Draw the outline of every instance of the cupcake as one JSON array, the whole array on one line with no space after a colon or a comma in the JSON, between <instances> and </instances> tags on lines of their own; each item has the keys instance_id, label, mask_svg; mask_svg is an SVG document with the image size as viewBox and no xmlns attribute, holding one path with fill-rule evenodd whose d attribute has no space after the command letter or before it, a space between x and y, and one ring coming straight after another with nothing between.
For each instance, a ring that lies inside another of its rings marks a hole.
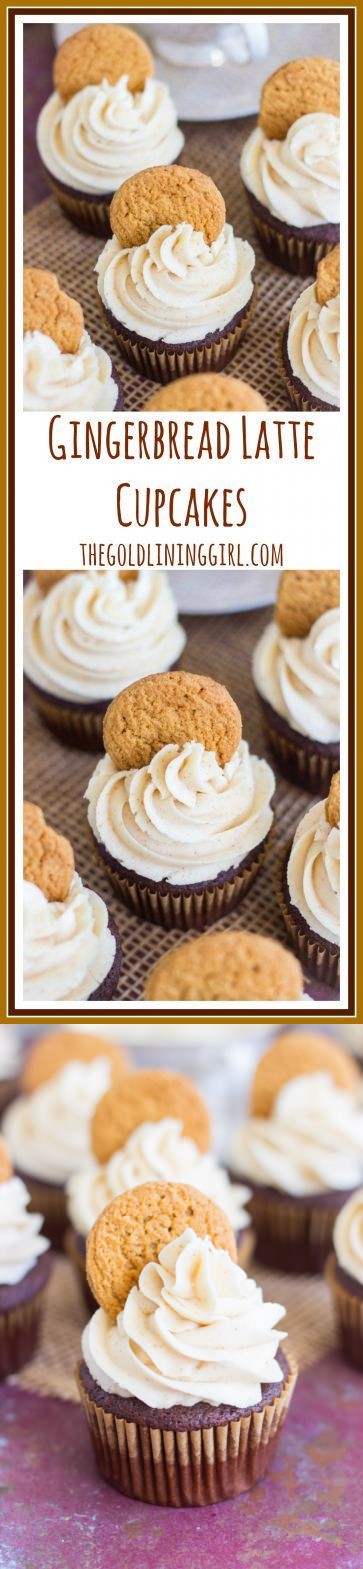
<instances>
[{"instance_id":1,"label":"cupcake","mask_svg":"<svg viewBox=\"0 0 363 1569\"><path fill-rule=\"evenodd\" d=\"M296 830L292 845L284 856L278 877L278 893L281 910L292 944L305 970L320 981L334 989L339 989L340 967L340 772L333 775L328 798L314 805L305 813Z\"/></svg>"},{"instance_id":2,"label":"cupcake","mask_svg":"<svg viewBox=\"0 0 363 1569\"><path fill-rule=\"evenodd\" d=\"M102 721L110 701L130 680L175 666L185 646L186 636L179 622L174 598L165 573L146 569L130 574L112 570L59 573L49 582L49 573L36 572L24 591L24 663L26 689L46 722L68 742L92 750L102 750Z\"/></svg>"},{"instance_id":3,"label":"cupcake","mask_svg":"<svg viewBox=\"0 0 363 1569\"><path fill-rule=\"evenodd\" d=\"M274 619L266 627L256 647L253 658L253 675L261 703L271 745L282 773L293 782L321 796L328 791L333 773L339 769L340 745L340 573L333 571L287 571L281 575Z\"/></svg>"},{"instance_id":4,"label":"cupcake","mask_svg":"<svg viewBox=\"0 0 363 1569\"><path fill-rule=\"evenodd\" d=\"M280 943L247 931L234 930L206 935L175 947L161 958L149 973L144 996L149 1001L180 1001L205 1000L299 1002L303 995L303 978L301 966Z\"/></svg>"},{"instance_id":5,"label":"cupcake","mask_svg":"<svg viewBox=\"0 0 363 1569\"><path fill-rule=\"evenodd\" d=\"M267 405L263 397L251 385L237 377L227 376L220 373L207 372L183 377L160 388L149 398L144 406L145 412L160 411L232 411L262 411L267 409Z\"/></svg>"},{"instance_id":6,"label":"cupcake","mask_svg":"<svg viewBox=\"0 0 363 1569\"><path fill-rule=\"evenodd\" d=\"M89 1169L71 1175L67 1186L68 1208L71 1230L65 1245L85 1281L86 1237L103 1209L117 1196L143 1183L155 1181L187 1181L196 1189L215 1201L225 1211L236 1237L239 1261L246 1268L253 1250L253 1235L250 1218L244 1207L250 1196L249 1188L230 1183L227 1173L216 1162L210 1150L204 1147L209 1134L209 1118L200 1096L194 1085L181 1076L160 1069L127 1075L127 1081L112 1087L98 1104L91 1128L91 1141L94 1152L100 1151L102 1161L95 1157Z\"/></svg>"},{"instance_id":7,"label":"cupcake","mask_svg":"<svg viewBox=\"0 0 363 1569\"><path fill-rule=\"evenodd\" d=\"M231 1161L232 1175L252 1187L252 1198L248 1205L257 1234L256 1256L270 1267L300 1273L321 1271L331 1247L334 1222L345 1201L363 1180L363 1107L359 1092L360 1078L356 1064L332 1038L306 1031L287 1031L278 1036L258 1065L252 1088L251 1114L237 1131L233 1141Z\"/></svg>"},{"instance_id":8,"label":"cupcake","mask_svg":"<svg viewBox=\"0 0 363 1569\"><path fill-rule=\"evenodd\" d=\"M17 1093L22 1052L17 1027L13 1025L0 1025L0 1116L7 1106Z\"/></svg>"},{"instance_id":9,"label":"cupcake","mask_svg":"<svg viewBox=\"0 0 363 1569\"><path fill-rule=\"evenodd\" d=\"M3 1120L3 1130L17 1174L23 1179L31 1197L32 1209L41 1210L45 1217L46 1232L56 1247L61 1245L67 1217L65 1187L70 1174L88 1165L91 1158L90 1125L97 1102L116 1078L125 1071L125 1060L119 1049L92 1035L72 1036L71 1032L62 1031L42 1037L30 1048L22 1075L22 1094L8 1107Z\"/></svg>"},{"instance_id":10,"label":"cupcake","mask_svg":"<svg viewBox=\"0 0 363 1569\"><path fill-rule=\"evenodd\" d=\"M185 1506L220 1502L246 1491L264 1476L275 1452L296 1379L296 1369L279 1347L284 1335L275 1327L286 1311L280 1305L263 1302L262 1292L236 1263L235 1242L228 1220L218 1206L188 1185L153 1182L115 1199L97 1220L87 1241L87 1276L99 1307L84 1330L78 1386L98 1464L104 1478L124 1494L151 1504Z\"/></svg>"},{"instance_id":11,"label":"cupcake","mask_svg":"<svg viewBox=\"0 0 363 1569\"><path fill-rule=\"evenodd\" d=\"M25 801L24 808L23 952L23 1000L37 1004L62 1000L108 1000L114 998L119 978L121 963L120 941L117 929L102 898L83 884L74 867L73 850L68 840L47 825L40 807Z\"/></svg>"},{"instance_id":12,"label":"cupcake","mask_svg":"<svg viewBox=\"0 0 363 1569\"><path fill-rule=\"evenodd\" d=\"M258 125L248 138L242 150L241 174L250 204L257 233L265 254L274 263L303 277L314 274L318 263L339 240L339 184L340 80L338 62L320 57L285 62L266 82L262 91Z\"/></svg>"},{"instance_id":13,"label":"cupcake","mask_svg":"<svg viewBox=\"0 0 363 1569\"><path fill-rule=\"evenodd\" d=\"M336 246L318 265L316 281L305 289L295 302L291 312L289 322L283 332L282 343L283 369L292 404L305 411L334 411L340 408L340 247Z\"/></svg>"},{"instance_id":14,"label":"cupcake","mask_svg":"<svg viewBox=\"0 0 363 1569\"><path fill-rule=\"evenodd\" d=\"M184 145L184 137L177 123L176 111L167 86L154 77L153 59L145 41L132 30L119 24L101 23L86 27L67 38L56 53L53 70L54 91L42 110L37 123L37 147L50 185L63 210L76 225L95 234L108 236L110 232L109 209L113 194L126 179L152 165L167 165L176 161Z\"/></svg>"},{"instance_id":15,"label":"cupcake","mask_svg":"<svg viewBox=\"0 0 363 1569\"><path fill-rule=\"evenodd\" d=\"M4 1140L0 1137L0 1380L16 1372L31 1358L36 1350L46 1285L51 1268L48 1239L40 1233L43 1221L42 1214L27 1213L30 1197L23 1182L13 1174L11 1161Z\"/></svg>"},{"instance_id":16,"label":"cupcake","mask_svg":"<svg viewBox=\"0 0 363 1569\"><path fill-rule=\"evenodd\" d=\"M221 918L243 898L264 857L273 818L271 803L275 781L268 763L250 755L247 741L241 739L241 715L227 690L210 678L183 672L148 677L120 693L107 710L104 722L105 755L97 765L85 793L88 804L88 819L94 842L117 894L135 913L168 929L202 928Z\"/></svg>"},{"instance_id":17,"label":"cupcake","mask_svg":"<svg viewBox=\"0 0 363 1569\"><path fill-rule=\"evenodd\" d=\"M333 1295L343 1347L348 1360L363 1372L363 1186L352 1196L339 1212L333 1231L333 1251L326 1264L326 1277Z\"/></svg>"},{"instance_id":18,"label":"cupcake","mask_svg":"<svg viewBox=\"0 0 363 1569\"><path fill-rule=\"evenodd\" d=\"M82 308L76 300L61 290L56 274L39 268L28 267L24 269L23 407L25 411L41 412L60 411L113 411L124 407L119 381L115 378L110 357L105 350L95 345L85 328Z\"/></svg>"},{"instance_id":19,"label":"cupcake","mask_svg":"<svg viewBox=\"0 0 363 1569\"><path fill-rule=\"evenodd\" d=\"M153 168L126 181L111 200L110 216L112 234L97 262L98 289L107 318L121 350L139 372L162 383L193 372L222 370L238 347L252 311L254 252L249 243L235 236L231 225L226 222L224 199L208 175L181 166L161 169Z\"/></svg>"}]
</instances>

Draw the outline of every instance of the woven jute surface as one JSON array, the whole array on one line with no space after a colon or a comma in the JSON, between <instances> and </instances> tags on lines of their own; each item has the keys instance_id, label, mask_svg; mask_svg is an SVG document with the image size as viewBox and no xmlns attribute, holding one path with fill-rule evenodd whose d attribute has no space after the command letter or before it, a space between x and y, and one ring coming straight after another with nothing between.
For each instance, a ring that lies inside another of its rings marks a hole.
<instances>
[{"instance_id":1,"label":"woven jute surface","mask_svg":"<svg viewBox=\"0 0 363 1569\"><path fill-rule=\"evenodd\" d=\"M242 146L255 122L252 118L237 121L185 126L185 145L181 160L185 165L199 168L211 175L225 198L227 216L237 235L252 242L256 254L255 281L255 307L248 331L229 366L231 373L251 382L265 398L271 408L282 410L289 406L287 390L279 365L279 344L281 328L303 286L302 281L273 266L265 258L255 234L248 203L241 180L239 164ZM146 399L155 389L155 384L141 377L122 358L116 341L104 316L98 294L94 266L105 242L76 230L63 213L52 196L34 208L25 218L24 233L25 262L29 265L46 267L57 272L61 286L76 296L83 306L86 326L92 338L110 353L114 367L121 379L125 404L131 410L142 409Z\"/></svg>"},{"instance_id":2,"label":"woven jute surface","mask_svg":"<svg viewBox=\"0 0 363 1569\"><path fill-rule=\"evenodd\" d=\"M90 838L84 792L98 756L63 745L45 726L27 699L25 706L24 780L25 798L39 804L51 825L69 837L74 849L76 867L84 882L104 897L121 935L122 959L118 998L131 1001L142 998L147 974L156 960L182 938L179 932L169 933L132 915L117 898ZM227 616L182 617L188 636L182 660L185 669L212 676L224 683L235 699L243 715L243 732L252 753L268 758L274 768L273 758L269 751L251 671L252 651L272 611L265 609ZM274 800L274 829L265 860L254 882L239 907L217 925L219 930L242 925L258 933L275 937L287 945L287 936L276 896L276 875L284 847L292 840L297 823L311 803L312 797L276 775L277 788Z\"/></svg>"},{"instance_id":3,"label":"woven jute surface","mask_svg":"<svg viewBox=\"0 0 363 1569\"><path fill-rule=\"evenodd\" d=\"M53 1271L46 1293L40 1340L35 1358L10 1381L38 1394L55 1396L78 1403L79 1397L73 1372L80 1355L81 1334L89 1315L78 1278L70 1262L56 1254ZM267 1271L252 1263L250 1273L262 1287L265 1299L279 1303L286 1307L286 1319L280 1325L288 1334L287 1349L294 1355L301 1370L315 1363L334 1349L337 1343L333 1306L328 1287L320 1277L296 1277Z\"/></svg>"}]
</instances>

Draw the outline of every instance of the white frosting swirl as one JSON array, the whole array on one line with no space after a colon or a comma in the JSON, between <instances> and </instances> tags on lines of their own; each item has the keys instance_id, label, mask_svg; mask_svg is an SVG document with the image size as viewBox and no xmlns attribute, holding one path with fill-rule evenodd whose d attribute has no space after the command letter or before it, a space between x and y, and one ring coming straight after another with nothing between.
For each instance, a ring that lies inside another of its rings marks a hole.
<instances>
[{"instance_id":1,"label":"white frosting swirl","mask_svg":"<svg viewBox=\"0 0 363 1569\"><path fill-rule=\"evenodd\" d=\"M21 1045L16 1026L0 1025L0 1080L11 1080L16 1078L20 1067L21 1059Z\"/></svg>"},{"instance_id":2,"label":"white frosting swirl","mask_svg":"<svg viewBox=\"0 0 363 1569\"><path fill-rule=\"evenodd\" d=\"M23 887L23 988L24 1000L37 1003L45 1001L87 999L102 983L112 967L116 948L115 939L109 928L107 907L101 897L83 885L79 876L75 872L65 901L48 901L37 886L25 881Z\"/></svg>"},{"instance_id":3,"label":"white frosting swirl","mask_svg":"<svg viewBox=\"0 0 363 1569\"><path fill-rule=\"evenodd\" d=\"M286 224L297 228L339 223L340 171L339 118L329 113L315 113L302 116L290 126L285 138L269 140L259 126L252 132L243 148L241 159L241 172L244 183L253 196L274 216Z\"/></svg>"},{"instance_id":4,"label":"white frosting swirl","mask_svg":"<svg viewBox=\"0 0 363 1569\"><path fill-rule=\"evenodd\" d=\"M363 1286L363 1188L360 1188L347 1202L340 1211L336 1220L333 1233L333 1242L339 1266Z\"/></svg>"},{"instance_id":5,"label":"white frosting swirl","mask_svg":"<svg viewBox=\"0 0 363 1569\"><path fill-rule=\"evenodd\" d=\"M253 670L256 686L263 699L298 732L322 743L338 742L340 733L340 614L338 609L333 609L320 616L311 628L306 638L284 637L276 620L268 624L254 652Z\"/></svg>"},{"instance_id":6,"label":"white frosting swirl","mask_svg":"<svg viewBox=\"0 0 363 1569\"><path fill-rule=\"evenodd\" d=\"M161 340L166 343L184 343L204 339L208 333L223 330L247 304L253 293L252 271L255 263L254 251L248 242L236 237L230 224L225 224L215 241L209 246L201 233L195 231L190 223L182 222L175 228L167 225L159 227L145 244L122 250L116 236L108 241L97 262L98 288L104 305L123 326L152 340Z\"/></svg>"},{"instance_id":7,"label":"white frosting swirl","mask_svg":"<svg viewBox=\"0 0 363 1569\"><path fill-rule=\"evenodd\" d=\"M346 1191L357 1186L363 1179L363 1108L358 1096L335 1085L330 1073L320 1072L299 1076L285 1084L276 1098L270 1118L249 1118L236 1133L232 1151L232 1167L249 1180L297 1195L316 1194L327 1190Z\"/></svg>"},{"instance_id":8,"label":"white frosting swirl","mask_svg":"<svg viewBox=\"0 0 363 1569\"><path fill-rule=\"evenodd\" d=\"M236 866L263 840L271 826L273 815L270 804L275 785L274 775L266 762L250 755L247 742L243 740L228 763L221 768L214 752L206 750L201 742L188 742L182 747L172 744L163 747L146 767L120 773L107 753L97 765L85 793L89 803L88 816L92 831L113 857L127 867L155 881L167 880L171 885L209 881L223 871Z\"/></svg>"},{"instance_id":9,"label":"white frosting swirl","mask_svg":"<svg viewBox=\"0 0 363 1569\"><path fill-rule=\"evenodd\" d=\"M178 660L186 641L185 633L178 621L175 602L165 573L148 570L140 571L134 580L123 580L116 570L71 573L59 581L44 596L34 579L27 587L24 597L24 673L40 687L62 698L84 701L108 700L126 686L144 676L169 669Z\"/></svg>"},{"instance_id":10,"label":"white frosting swirl","mask_svg":"<svg viewBox=\"0 0 363 1569\"><path fill-rule=\"evenodd\" d=\"M0 1286L17 1284L32 1270L38 1259L50 1246L47 1238L39 1235L43 1220L42 1215L25 1213L31 1198L23 1182L19 1177L12 1177L7 1181L0 1183Z\"/></svg>"},{"instance_id":11,"label":"white frosting swirl","mask_svg":"<svg viewBox=\"0 0 363 1569\"><path fill-rule=\"evenodd\" d=\"M340 395L340 295L338 294L323 305L318 304L315 282L303 290L292 308L288 330L287 349L293 375L299 379L315 398L339 409Z\"/></svg>"},{"instance_id":12,"label":"white frosting swirl","mask_svg":"<svg viewBox=\"0 0 363 1569\"><path fill-rule=\"evenodd\" d=\"M95 1107L111 1084L111 1067L109 1059L102 1056L100 1050L100 1056L86 1063L75 1059L31 1094L17 1098L5 1113L2 1128L15 1166L30 1176L63 1185L73 1171L85 1169L92 1159L90 1127Z\"/></svg>"},{"instance_id":13,"label":"white frosting swirl","mask_svg":"<svg viewBox=\"0 0 363 1569\"><path fill-rule=\"evenodd\" d=\"M157 1181L177 1182L184 1181L187 1172L188 1183L218 1203L227 1215L231 1225L236 1232L251 1224L250 1217L243 1207L250 1197L250 1189L230 1183L227 1173L217 1165L212 1154L202 1154L193 1140L183 1134L182 1120L166 1117L155 1123L143 1122L130 1136L123 1147L112 1156L106 1165L94 1165L91 1169L73 1175L68 1184L68 1210L74 1229L85 1237L103 1209L116 1196L146 1182Z\"/></svg>"},{"instance_id":14,"label":"white frosting swirl","mask_svg":"<svg viewBox=\"0 0 363 1569\"><path fill-rule=\"evenodd\" d=\"M167 86L150 76L141 91L130 92L125 74L112 86L105 78L100 84L86 86L65 103L57 92L53 93L42 110L37 123L37 146L44 165L56 179L76 190L99 195L114 193L127 178L151 166L168 165L177 159L184 145L184 137L177 124L176 112Z\"/></svg>"},{"instance_id":15,"label":"white frosting swirl","mask_svg":"<svg viewBox=\"0 0 363 1569\"><path fill-rule=\"evenodd\" d=\"M86 1327L82 1340L83 1355L91 1374L107 1392L134 1397L155 1408L169 1409L177 1403L187 1408L203 1401L213 1406L222 1404L242 1409L261 1401L263 1384L282 1382L284 1376L276 1358L279 1342L286 1337L274 1328L286 1311L279 1304L264 1303L261 1290L230 1257L227 1252L214 1246L209 1238L201 1239L188 1227L180 1237L163 1248L157 1262L147 1264L141 1272L138 1285L131 1289L124 1308L114 1324L100 1308Z\"/></svg>"},{"instance_id":16,"label":"white frosting swirl","mask_svg":"<svg viewBox=\"0 0 363 1569\"><path fill-rule=\"evenodd\" d=\"M25 333L23 347L23 408L28 411L75 411L79 410L112 411L116 406L118 395L117 383L112 379L112 365L110 357L105 350L94 345L87 331L83 332L78 350L74 353L62 352L56 342L46 334L38 330Z\"/></svg>"},{"instance_id":17,"label":"white frosting swirl","mask_svg":"<svg viewBox=\"0 0 363 1569\"><path fill-rule=\"evenodd\" d=\"M297 827L287 866L287 880L291 902L299 911L314 933L331 943L339 944L340 928L340 828L329 824L326 814L326 802L319 802L308 810Z\"/></svg>"}]
</instances>

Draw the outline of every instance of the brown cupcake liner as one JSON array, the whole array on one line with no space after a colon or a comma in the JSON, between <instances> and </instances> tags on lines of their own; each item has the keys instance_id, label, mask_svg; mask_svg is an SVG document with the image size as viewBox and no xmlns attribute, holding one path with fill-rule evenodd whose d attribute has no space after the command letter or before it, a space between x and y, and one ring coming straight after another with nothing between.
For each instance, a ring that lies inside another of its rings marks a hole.
<instances>
[{"instance_id":1,"label":"brown cupcake liner","mask_svg":"<svg viewBox=\"0 0 363 1569\"><path fill-rule=\"evenodd\" d=\"M280 225L278 220L271 220L267 210L260 205L245 185L245 189L253 216L254 225L264 253L272 263L295 275L302 277L314 276L319 262L337 243L336 238L318 239L311 233L289 232L284 224Z\"/></svg>"},{"instance_id":2,"label":"brown cupcake liner","mask_svg":"<svg viewBox=\"0 0 363 1569\"><path fill-rule=\"evenodd\" d=\"M184 1430L158 1428L156 1411L154 1427L116 1417L99 1405L86 1392L80 1376L80 1363L76 1371L78 1386L98 1465L104 1478L125 1495L139 1501L161 1506L184 1507L217 1503L234 1497L251 1488L263 1478L274 1456L296 1382L297 1368L293 1360L288 1360L288 1373L277 1396L260 1411L252 1411L220 1426Z\"/></svg>"},{"instance_id":3,"label":"brown cupcake liner","mask_svg":"<svg viewBox=\"0 0 363 1569\"><path fill-rule=\"evenodd\" d=\"M312 793L323 798L328 794L333 773L339 768L339 748L333 743L330 749L327 745L319 747L319 742L312 742L293 729L275 713L270 704L258 694L271 747L282 774L291 781Z\"/></svg>"},{"instance_id":4,"label":"brown cupcake liner","mask_svg":"<svg viewBox=\"0 0 363 1569\"><path fill-rule=\"evenodd\" d=\"M77 709L76 705L68 706L60 700L52 701L52 696L45 693L26 677L25 686L31 700L44 721L51 729L70 745L78 746L87 751L101 751L103 747L103 719L109 702L87 709Z\"/></svg>"},{"instance_id":5,"label":"brown cupcake liner","mask_svg":"<svg viewBox=\"0 0 363 1569\"><path fill-rule=\"evenodd\" d=\"M19 1084L18 1079L14 1078L15 1079L4 1079L0 1081L0 1117L11 1102L19 1093Z\"/></svg>"},{"instance_id":6,"label":"brown cupcake liner","mask_svg":"<svg viewBox=\"0 0 363 1569\"><path fill-rule=\"evenodd\" d=\"M293 373L290 368L287 347L289 320L287 320L281 332L279 358L281 371L289 392L290 400L296 408L305 413L318 412L339 412L338 408L334 410L333 406L319 399L309 392L308 388L304 389L303 385Z\"/></svg>"},{"instance_id":7,"label":"brown cupcake liner","mask_svg":"<svg viewBox=\"0 0 363 1569\"><path fill-rule=\"evenodd\" d=\"M325 1267L325 1277L334 1299L335 1307L344 1350L348 1360L356 1367L363 1371L363 1297L354 1294L354 1284L353 1280L351 1293L337 1274L337 1261L334 1251L328 1257Z\"/></svg>"},{"instance_id":8,"label":"brown cupcake liner","mask_svg":"<svg viewBox=\"0 0 363 1569\"><path fill-rule=\"evenodd\" d=\"M247 1206L257 1234L256 1257L263 1263L275 1269L280 1269L289 1273L320 1273L331 1249L334 1224L338 1213L347 1197L345 1193L334 1195L330 1194L328 1203L324 1197L308 1196L304 1199L264 1188L254 1190Z\"/></svg>"},{"instance_id":9,"label":"brown cupcake liner","mask_svg":"<svg viewBox=\"0 0 363 1569\"><path fill-rule=\"evenodd\" d=\"M77 1238L73 1226L69 1225L64 1233L63 1244L64 1252L76 1271L82 1291L87 1309L89 1313L93 1313L97 1305L88 1283L86 1271L86 1253L82 1252L77 1243Z\"/></svg>"},{"instance_id":10,"label":"brown cupcake liner","mask_svg":"<svg viewBox=\"0 0 363 1569\"><path fill-rule=\"evenodd\" d=\"M129 337L120 324L118 328L108 312L109 323L120 350L139 373L148 378L165 384L179 377L183 377L200 372L217 372L222 370L234 355L251 319L254 302L254 293L244 314L229 331L222 332L218 340L198 343L188 348L184 347L172 348L160 343L152 347L139 339Z\"/></svg>"},{"instance_id":11,"label":"brown cupcake liner","mask_svg":"<svg viewBox=\"0 0 363 1569\"><path fill-rule=\"evenodd\" d=\"M255 1250L256 1242L256 1232L252 1226L246 1226L237 1234L237 1257L238 1263L243 1270L247 1273Z\"/></svg>"},{"instance_id":12,"label":"brown cupcake liner","mask_svg":"<svg viewBox=\"0 0 363 1569\"><path fill-rule=\"evenodd\" d=\"M120 867L107 854L92 833L93 843L112 884L115 895L136 915L150 923L160 925L166 930L201 930L219 921L244 898L264 860L270 837L270 832L256 849L223 884L211 883L196 889L189 888L185 891L152 884L148 885L133 877L132 872Z\"/></svg>"},{"instance_id":13,"label":"brown cupcake liner","mask_svg":"<svg viewBox=\"0 0 363 1569\"><path fill-rule=\"evenodd\" d=\"M285 886L287 862L291 847L284 851L277 872L277 895L281 911L290 939L292 946L300 961L303 969L320 982L339 993L340 981L340 951L334 951L335 946L308 929L305 921L299 918L299 913L287 898Z\"/></svg>"},{"instance_id":14,"label":"brown cupcake liner","mask_svg":"<svg viewBox=\"0 0 363 1569\"><path fill-rule=\"evenodd\" d=\"M19 1175L23 1178L30 1196L29 1212L42 1214L44 1218L43 1230L45 1235L50 1241L55 1249L62 1250L64 1232L67 1222L67 1213L65 1187L47 1183L19 1170Z\"/></svg>"},{"instance_id":15,"label":"brown cupcake liner","mask_svg":"<svg viewBox=\"0 0 363 1569\"><path fill-rule=\"evenodd\" d=\"M112 235L109 213L110 209L109 203L101 198L97 201L89 199L81 194L70 193L46 171L47 180L56 199L68 218L79 228L107 239Z\"/></svg>"},{"instance_id":16,"label":"brown cupcake liner","mask_svg":"<svg viewBox=\"0 0 363 1569\"><path fill-rule=\"evenodd\" d=\"M0 1380L5 1378L16 1372L27 1362L31 1359L37 1348L45 1288L44 1284L37 1294L31 1297L25 1302L4 1312L0 1312Z\"/></svg>"}]
</instances>

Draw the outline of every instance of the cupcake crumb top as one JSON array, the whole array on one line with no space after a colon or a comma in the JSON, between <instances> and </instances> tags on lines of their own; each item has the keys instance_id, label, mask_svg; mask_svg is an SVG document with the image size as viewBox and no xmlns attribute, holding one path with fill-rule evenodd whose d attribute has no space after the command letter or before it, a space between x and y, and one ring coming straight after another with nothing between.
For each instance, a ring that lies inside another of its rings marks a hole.
<instances>
[{"instance_id":1,"label":"cupcake crumb top","mask_svg":"<svg viewBox=\"0 0 363 1569\"><path fill-rule=\"evenodd\" d=\"M41 807L26 801L24 805L24 857L23 864L25 881L35 884L42 892L48 901L64 901L67 896L74 872L74 857L72 848L68 840L47 825Z\"/></svg>"},{"instance_id":2,"label":"cupcake crumb top","mask_svg":"<svg viewBox=\"0 0 363 1569\"><path fill-rule=\"evenodd\" d=\"M121 771L146 766L163 746L172 743L182 747L189 741L201 742L207 750L214 751L221 766L225 765L233 755L241 741L242 721L237 706L225 687L210 678L183 671L176 671L147 677L122 690L109 706L104 719L103 732L104 745L116 768Z\"/></svg>"},{"instance_id":3,"label":"cupcake crumb top","mask_svg":"<svg viewBox=\"0 0 363 1569\"><path fill-rule=\"evenodd\" d=\"M340 571L321 571L309 570L307 571L287 571L282 574L279 583L275 616L283 636L305 638L315 623L324 613L338 607L340 602Z\"/></svg>"},{"instance_id":4,"label":"cupcake crumb top","mask_svg":"<svg viewBox=\"0 0 363 1569\"><path fill-rule=\"evenodd\" d=\"M147 243L153 233L162 225L170 225L174 228L181 222L190 223L194 230L203 233L205 241L210 245L221 234L225 221L225 206L224 199L211 178L198 170L173 165L166 167L157 167L143 171L125 181L112 199L110 210L110 219L112 231L124 249Z\"/></svg>"},{"instance_id":5,"label":"cupcake crumb top","mask_svg":"<svg viewBox=\"0 0 363 1569\"><path fill-rule=\"evenodd\" d=\"M320 56L293 60L282 65L267 79L262 90L259 115L259 124L267 139L283 140L291 127L301 116L317 113L324 113L339 116L340 110L340 74L338 62Z\"/></svg>"},{"instance_id":6,"label":"cupcake crumb top","mask_svg":"<svg viewBox=\"0 0 363 1569\"><path fill-rule=\"evenodd\" d=\"M154 71L152 56L144 40L131 29L122 25L110 23L89 25L73 34L62 43L55 57L53 72L54 87L65 102L86 86L100 84L105 78L111 86L123 76L127 76L129 91L134 93L143 89L146 80Z\"/></svg>"},{"instance_id":7,"label":"cupcake crumb top","mask_svg":"<svg viewBox=\"0 0 363 1569\"><path fill-rule=\"evenodd\" d=\"M56 274L45 269L26 267L24 271L23 302L23 327L24 333L39 331L56 343L61 352L76 354L79 348L84 329L84 320L82 307L75 298L65 293L60 287Z\"/></svg>"}]
</instances>

